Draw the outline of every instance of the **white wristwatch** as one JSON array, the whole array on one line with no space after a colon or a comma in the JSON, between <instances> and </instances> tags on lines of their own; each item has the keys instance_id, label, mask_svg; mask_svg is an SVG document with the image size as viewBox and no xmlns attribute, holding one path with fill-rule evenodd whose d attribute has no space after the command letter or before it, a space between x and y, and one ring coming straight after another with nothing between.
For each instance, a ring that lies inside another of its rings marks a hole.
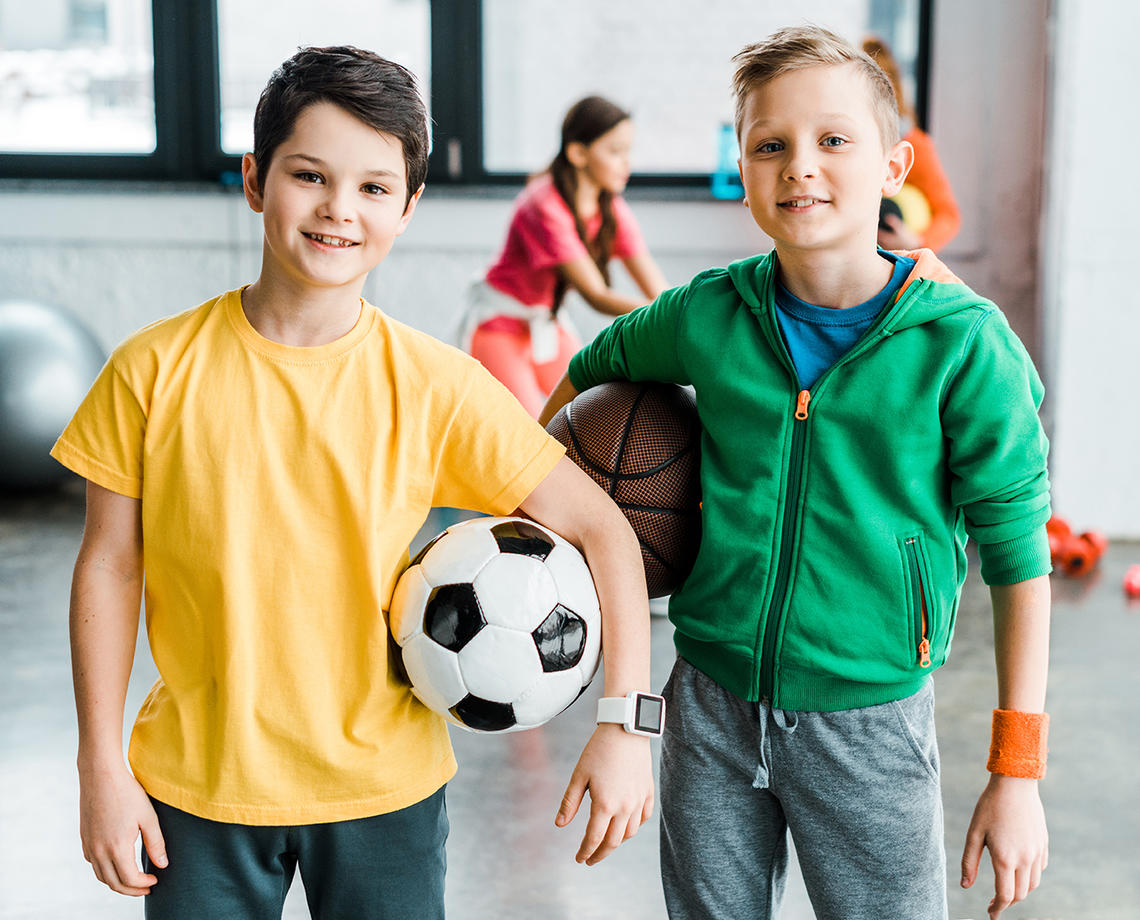
<instances>
[{"instance_id":1,"label":"white wristwatch","mask_svg":"<svg viewBox=\"0 0 1140 920\"><path fill-rule=\"evenodd\" d=\"M662 734L665 714L665 702L662 696L642 692L634 691L623 697L604 697L598 700L596 723L612 722L621 724L626 732L647 736L657 737Z\"/></svg>"}]
</instances>

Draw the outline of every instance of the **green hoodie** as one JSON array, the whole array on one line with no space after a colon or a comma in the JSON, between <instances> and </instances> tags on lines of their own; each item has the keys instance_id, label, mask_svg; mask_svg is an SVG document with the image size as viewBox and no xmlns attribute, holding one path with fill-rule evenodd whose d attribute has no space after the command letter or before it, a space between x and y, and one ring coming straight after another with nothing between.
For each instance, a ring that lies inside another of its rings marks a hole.
<instances>
[{"instance_id":1,"label":"green hoodie","mask_svg":"<svg viewBox=\"0 0 1140 920\"><path fill-rule=\"evenodd\" d=\"M678 652L732 693L788 710L829 711L879 704L918 692L930 672L946 660L966 569L966 535L977 540L985 582L1010 585L1051 571L1043 524L1050 517L1045 438L1037 414L1044 391L1030 359L998 308L963 285L927 250L905 254L918 261L902 290L859 341L808 390L801 392L774 313L775 253L701 273L685 286L665 292L652 304L617 320L570 362L570 380L579 391L612 379L667 381L694 386L701 426L702 543L693 571L669 604Z\"/></svg>"}]
</instances>

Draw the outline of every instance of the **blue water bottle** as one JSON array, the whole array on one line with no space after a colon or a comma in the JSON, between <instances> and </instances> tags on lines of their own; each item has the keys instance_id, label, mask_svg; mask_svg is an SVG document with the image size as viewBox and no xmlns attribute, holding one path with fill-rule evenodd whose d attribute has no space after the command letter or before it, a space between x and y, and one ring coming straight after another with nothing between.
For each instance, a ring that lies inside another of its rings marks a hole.
<instances>
[{"instance_id":1,"label":"blue water bottle","mask_svg":"<svg viewBox=\"0 0 1140 920\"><path fill-rule=\"evenodd\" d=\"M717 165L710 178L710 188L712 196L719 199L739 199L743 197L743 187L740 181L737 167L738 147L734 125L727 123L723 123L719 126L718 141Z\"/></svg>"}]
</instances>

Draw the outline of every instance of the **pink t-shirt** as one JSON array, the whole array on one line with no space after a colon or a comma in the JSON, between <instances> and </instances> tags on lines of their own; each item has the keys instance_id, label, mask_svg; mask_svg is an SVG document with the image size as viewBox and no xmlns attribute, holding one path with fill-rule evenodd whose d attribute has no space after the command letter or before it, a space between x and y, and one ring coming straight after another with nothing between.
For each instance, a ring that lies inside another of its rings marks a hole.
<instances>
[{"instance_id":1,"label":"pink t-shirt","mask_svg":"<svg viewBox=\"0 0 1140 920\"><path fill-rule=\"evenodd\" d=\"M578 235L572 213L555 188L549 174L544 174L528 184L515 201L514 211L503 250L485 277L489 284L526 305L552 305L559 265L589 255L585 245ZM645 252L646 245L628 204L619 196L613 198L613 211L617 223L612 256L623 259ZM587 234L592 239L600 228L602 214L598 213L586 223Z\"/></svg>"}]
</instances>

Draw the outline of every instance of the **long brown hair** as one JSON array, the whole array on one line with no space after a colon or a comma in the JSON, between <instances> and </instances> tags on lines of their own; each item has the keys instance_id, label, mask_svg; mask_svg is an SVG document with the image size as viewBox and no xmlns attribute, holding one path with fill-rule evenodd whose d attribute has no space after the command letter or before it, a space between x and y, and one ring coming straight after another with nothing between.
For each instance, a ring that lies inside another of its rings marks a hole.
<instances>
[{"instance_id":1,"label":"long brown hair","mask_svg":"<svg viewBox=\"0 0 1140 920\"><path fill-rule=\"evenodd\" d=\"M607 286L611 283L608 264L612 256L614 240L617 228L613 210L613 193L604 189L599 193L600 228L593 240L588 239L585 222L578 212L576 195L578 186L577 172L566 153L568 146L575 142L589 145L620 123L630 118L630 113L600 96L588 96L578 101L568 110L562 125L560 150L547 168L555 188L573 215L577 232L600 271ZM555 315L560 308L568 287L566 279L559 273L554 292L552 311Z\"/></svg>"}]
</instances>

